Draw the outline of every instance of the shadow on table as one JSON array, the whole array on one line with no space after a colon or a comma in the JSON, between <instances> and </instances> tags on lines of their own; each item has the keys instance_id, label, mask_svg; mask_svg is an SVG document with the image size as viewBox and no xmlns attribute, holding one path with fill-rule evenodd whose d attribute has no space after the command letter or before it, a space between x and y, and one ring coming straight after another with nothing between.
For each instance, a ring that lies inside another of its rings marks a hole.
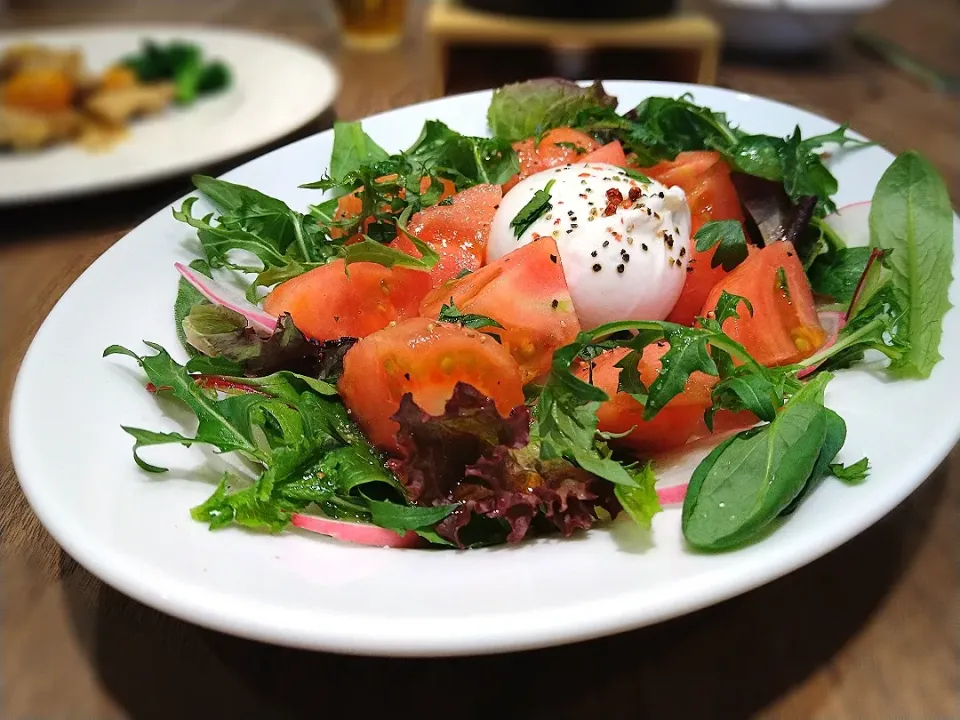
<instances>
[{"instance_id":1,"label":"shadow on table","mask_svg":"<svg viewBox=\"0 0 960 720\"><path fill-rule=\"evenodd\" d=\"M10 207L0 207L0 242L8 240L19 241L41 238L55 238L59 235L75 235L79 233L104 233L130 229L148 218L159 208L166 206L194 189L188 174L164 180L123 189L61 200L45 201ZM198 170L201 173L217 176L260 156L313 134L332 127L336 115L330 110L303 127L263 147Z\"/></svg>"},{"instance_id":2,"label":"shadow on table","mask_svg":"<svg viewBox=\"0 0 960 720\"><path fill-rule=\"evenodd\" d=\"M734 718L752 716L826 664L850 638L859 632L901 576L929 531L932 517L946 490L946 463L892 514L853 540L814 563L750 593L687 616L644 629L572 646L506 655L468 658L407 660L350 657L273 647L194 627L156 612L103 585L94 609L80 598L69 598L76 630L106 689L131 718L206 717L313 717L348 711L360 717L419 718L441 715L460 717ZM63 572L86 572L64 554Z\"/></svg>"}]
</instances>

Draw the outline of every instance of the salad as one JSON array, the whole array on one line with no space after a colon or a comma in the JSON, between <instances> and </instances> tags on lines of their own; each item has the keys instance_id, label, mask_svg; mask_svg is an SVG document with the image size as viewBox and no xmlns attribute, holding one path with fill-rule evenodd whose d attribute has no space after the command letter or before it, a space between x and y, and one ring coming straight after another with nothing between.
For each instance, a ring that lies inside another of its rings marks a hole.
<instances>
[{"instance_id":1,"label":"salad","mask_svg":"<svg viewBox=\"0 0 960 720\"><path fill-rule=\"evenodd\" d=\"M953 256L953 216L946 188L928 162L912 151L897 157L880 180L872 201L836 211L829 153L855 151L866 144L843 128L817 137L753 135L688 97L651 97L624 112L598 82L588 87L545 78L495 90L487 113L491 137L469 137L431 119L410 149L390 155L355 122L336 123L329 171L309 187L325 192L305 213L249 187L198 175L193 182L217 211L197 216L190 196L173 215L196 230L203 256L183 266L172 316L188 359L183 365L157 343L145 355L114 345L103 354L131 356L145 372L148 391L177 399L198 417L194 434L123 427L134 439L134 459L146 472L165 472L143 458L149 445L201 443L245 459L251 473L229 473L191 516L215 529L232 525L273 533L296 527L359 543L399 547L479 547L553 533L571 535L624 514L643 527L667 504L681 505L680 526L691 550L724 551L760 540L778 527L821 482L860 483L869 476L868 457L846 466L835 461L847 435L844 419L824 404L825 390L835 372L865 362L896 380L926 378L937 364ZM695 443L714 446L684 486L657 487L657 458Z\"/></svg>"}]
</instances>

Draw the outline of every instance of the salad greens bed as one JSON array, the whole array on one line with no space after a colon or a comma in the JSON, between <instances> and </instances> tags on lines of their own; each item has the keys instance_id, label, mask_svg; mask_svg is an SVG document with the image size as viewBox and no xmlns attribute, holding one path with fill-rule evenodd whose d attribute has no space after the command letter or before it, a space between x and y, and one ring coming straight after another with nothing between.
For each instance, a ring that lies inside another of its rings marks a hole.
<instances>
[{"instance_id":1,"label":"salad greens bed","mask_svg":"<svg viewBox=\"0 0 960 720\"><path fill-rule=\"evenodd\" d=\"M715 262L730 270L745 258L747 241L763 244L789 238L801 254L813 288L846 320L833 343L798 365L765 368L721 329L725 319L753 311L747 299L724 293L714 315L691 327L656 321L617 322L591 330L556 352L547 382L528 388L528 402L504 419L473 387L459 384L441 416L427 415L406 395L395 417L405 458L387 460L365 439L337 397L336 379L353 338L319 344L306 339L285 315L269 339L256 333L243 314L209 301L182 279L173 317L190 360L182 366L157 344L144 356L115 345L104 353L130 355L143 368L153 392L174 397L193 411L199 422L194 436L124 427L135 440L134 459L147 472L164 472L140 456L149 445L203 443L244 457L255 471L251 480L227 473L209 499L191 513L212 528L234 525L274 532L288 527L295 512L365 522L402 534L413 531L432 545L470 547L520 540L532 531L584 529L623 510L643 527L659 509L653 464L616 453L598 430L596 412L608 394L575 376L570 365L611 348L626 348L619 386L645 406L644 418L653 419L698 370L718 378L705 419L709 427L717 410L752 411L762 424L724 439L694 470L683 505L682 530L690 547L706 551L731 549L764 537L828 475L850 484L864 481L870 468L866 458L845 467L835 461L846 437L846 424L823 400L833 373L881 353L891 378L926 378L940 359L939 348L953 258L952 210L945 187L929 163L913 151L899 156L882 177L870 206L870 247L847 247L823 218L832 211L837 185L822 150L864 147L842 127L825 135L803 139L799 129L784 138L748 133L690 98L653 97L623 114L598 82L586 89L564 81L540 80L496 90L487 115L493 138L465 137L438 121L427 121L418 140L404 152L389 155L355 123L337 123L328 175L307 186L327 193L304 214L251 188L198 175L195 186L218 210L198 218L190 197L173 216L196 229L204 256L190 266L204 276L224 267L250 276L246 299L257 303L265 289L337 258L429 270L438 257L406 229L411 214L439 202L445 180L460 190L483 183L503 184L520 167L511 143L562 126L576 127L604 141L618 139L643 167L688 150L716 150L728 161L748 222L746 236L739 222L709 222L695 236L698 250L718 246ZM645 387L636 368L644 346L665 340L670 344L657 379ZM450 303L441 319L471 327L497 326L490 318L462 313ZM419 259L386 246L399 232L408 235L422 254ZM337 199L355 192L362 206L357 216L338 217ZM518 481L532 472L541 479L534 492ZM344 239L362 231L362 241L347 246Z\"/></svg>"}]
</instances>

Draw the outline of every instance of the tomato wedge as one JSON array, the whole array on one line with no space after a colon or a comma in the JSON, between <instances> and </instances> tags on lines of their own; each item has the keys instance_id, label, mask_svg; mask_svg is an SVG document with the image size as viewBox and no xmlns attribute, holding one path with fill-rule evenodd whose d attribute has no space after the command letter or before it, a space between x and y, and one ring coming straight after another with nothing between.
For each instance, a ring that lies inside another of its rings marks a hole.
<instances>
[{"instance_id":1,"label":"tomato wedge","mask_svg":"<svg viewBox=\"0 0 960 720\"><path fill-rule=\"evenodd\" d=\"M488 328L501 338L503 346L519 364L524 384L549 370L554 351L575 339L580 327L567 286L555 241L547 236L514 251L462 279L448 283L430 292L421 304L420 315L437 318L442 306L452 301L461 312L486 316L500 323L504 328Z\"/></svg>"},{"instance_id":2,"label":"tomato wedge","mask_svg":"<svg viewBox=\"0 0 960 720\"><path fill-rule=\"evenodd\" d=\"M691 212L691 235L695 234L707 221L735 219L743 224L744 220L735 187L730 179L730 169L717 152L682 152L672 161L664 161L640 171L668 186L676 185L685 191ZM727 273L721 266L711 267L715 248L698 253L692 241L689 268L682 294L666 320L685 325L691 325L711 290Z\"/></svg>"},{"instance_id":3,"label":"tomato wedge","mask_svg":"<svg viewBox=\"0 0 960 720\"><path fill-rule=\"evenodd\" d=\"M601 405L597 413L599 431L629 434L612 442L631 449L644 456L674 448L685 443L701 429L704 411L711 405L711 392L718 379L697 371L691 375L683 392L674 398L650 421L643 420L644 407L627 393L617 392L620 369L614 366L630 351L624 348L606 351L592 361L592 383L606 392L612 398ZM660 359L670 346L666 342L650 344L644 350L638 366L641 379L648 388L656 378L661 368ZM591 381L591 368L585 363L575 372L582 380Z\"/></svg>"},{"instance_id":4,"label":"tomato wedge","mask_svg":"<svg viewBox=\"0 0 960 720\"><path fill-rule=\"evenodd\" d=\"M627 164L627 159L620 141L613 141L581 157L578 162L604 163L624 168Z\"/></svg>"},{"instance_id":5,"label":"tomato wedge","mask_svg":"<svg viewBox=\"0 0 960 720\"><path fill-rule=\"evenodd\" d=\"M441 415L458 382L469 384L495 402L498 411L505 417L524 400L520 370L515 361L505 349L488 335L456 325L423 318L412 318L387 327L362 339L346 353L339 389L342 399L369 439L378 447L390 452L398 452L395 435L399 427L391 418L397 412L402 396L409 391L420 408L433 415Z\"/></svg>"},{"instance_id":6,"label":"tomato wedge","mask_svg":"<svg viewBox=\"0 0 960 720\"><path fill-rule=\"evenodd\" d=\"M420 302L430 288L430 276L425 272L401 268L389 269L374 263L360 262L349 265L349 276L345 271L344 261L339 259L278 285L263 301L265 311L278 316L285 312L290 313L296 327L308 337L321 342L342 337L364 337L386 326L392 322L417 315Z\"/></svg>"},{"instance_id":7,"label":"tomato wedge","mask_svg":"<svg viewBox=\"0 0 960 720\"><path fill-rule=\"evenodd\" d=\"M513 148L517 153L520 166L520 172L503 185L505 193L522 179L539 172L567 163L580 162L582 157L600 147L599 143L590 136L580 131L565 127L550 130L538 142L536 138L530 138L514 143Z\"/></svg>"},{"instance_id":8,"label":"tomato wedge","mask_svg":"<svg viewBox=\"0 0 960 720\"><path fill-rule=\"evenodd\" d=\"M746 298L753 306L752 317L743 307L739 308L740 319L729 318L722 326L725 332L744 346L758 362L768 366L792 364L810 356L823 345L827 336L819 321L814 303L811 287L792 243L776 242L753 254L724 278L712 289L703 306L702 313L713 312L723 291Z\"/></svg>"},{"instance_id":9,"label":"tomato wedge","mask_svg":"<svg viewBox=\"0 0 960 720\"><path fill-rule=\"evenodd\" d=\"M475 271L483 264L490 227L502 196L501 187L494 185L478 185L452 196L449 204L432 206L423 210L412 217L408 225L408 230L431 247L440 257L438 262L429 273L432 287L436 287L453 278L465 270ZM417 258L421 256L410 240L401 233L390 245Z\"/></svg>"}]
</instances>

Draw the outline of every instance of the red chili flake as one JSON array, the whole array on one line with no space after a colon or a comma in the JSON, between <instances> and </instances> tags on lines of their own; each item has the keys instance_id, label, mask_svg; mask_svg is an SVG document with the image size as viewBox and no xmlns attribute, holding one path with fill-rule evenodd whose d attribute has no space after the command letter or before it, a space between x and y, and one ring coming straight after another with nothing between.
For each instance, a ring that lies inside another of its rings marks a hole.
<instances>
[{"instance_id":1,"label":"red chili flake","mask_svg":"<svg viewBox=\"0 0 960 720\"><path fill-rule=\"evenodd\" d=\"M590 177L590 173L586 172L578 174L580 175L577 176L583 178L587 177Z\"/></svg>"},{"instance_id":2,"label":"red chili flake","mask_svg":"<svg viewBox=\"0 0 960 720\"><path fill-rule=\"evenodd\" d=\"M623 202L623 196L620 190L616 188L609 188L606 192L607 205L604 212L605 216L613 215L616 211L617 206Z\"/></svg>"},{"instance_id":3,"label":"red chili flake","mask_svg":"<svg viewBox=\"0 0 960 720\"><path fill-rule=\"evenodd\" d=\"M585 199L588 197L587 194L583 193L580 193L579 196L580 198Z\"/></svg>"},{"instance_id":4,"label":"red chili flake","mask_svg":"<svg viewBox=\"0 0 960 720\"><path fill-rule=\"evenodd\" d=\"M634 186L629 191L628 196L630 200L635 201L638 199L641 194L641 188Z\"/></svg>"},{"instance_id":5,"label":"red chili flake","mask_svg":"<svg viewBox=\"0 0 960 720\"><path fill-rule=\"evenodd\" d=\"M559 219L558 217L554 222L553 224L555 225L559 225L561 221L560 217Z\"/></svg>"}]
</instances>

